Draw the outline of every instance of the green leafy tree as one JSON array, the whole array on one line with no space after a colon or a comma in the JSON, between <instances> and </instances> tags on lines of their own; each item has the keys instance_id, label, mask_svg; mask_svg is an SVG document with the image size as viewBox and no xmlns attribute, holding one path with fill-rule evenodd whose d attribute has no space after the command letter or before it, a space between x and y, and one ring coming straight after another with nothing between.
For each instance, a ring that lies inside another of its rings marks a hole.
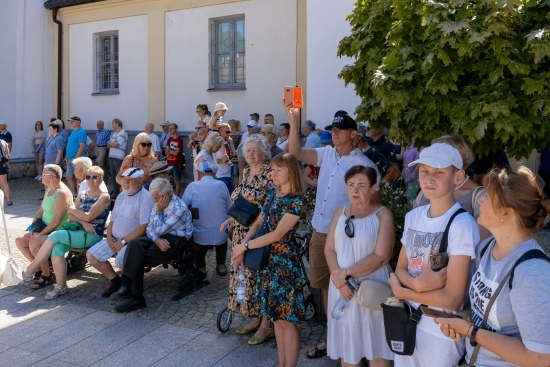
<instances>
[{"instance_id":1,"label":"green leafy tree","mask_svg":"<svg viewBox=\"0 0 550 367\"><path fill-rule=\"evenodd\" d=\"M527 157L533 149L544 147L550 143L550 1L501 0L356 0L354 12L347 17L353 31L339 43L338 56L354 57L354 64L345 66L339 75L347 85L352 82L362 101L355 111L359 121L371 120L372 125L389 127L396 138L408 142L414 137L419 145L428 145L433 138L450 133L460 133L473 143L476 152L483 153L505 147L510 156Z\"/></svg>"}]
</instances>

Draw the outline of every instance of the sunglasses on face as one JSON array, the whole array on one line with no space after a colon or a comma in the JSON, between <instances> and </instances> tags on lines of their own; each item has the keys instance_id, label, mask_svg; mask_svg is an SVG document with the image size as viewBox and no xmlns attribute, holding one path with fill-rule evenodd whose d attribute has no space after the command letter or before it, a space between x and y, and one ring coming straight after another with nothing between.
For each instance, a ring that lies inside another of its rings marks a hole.
<instances>
[{"instance_id":1,"label":"sunglasses on face","mask_svg":"<svg viewBox=\"0 0 550 367\"><path fill-rule=\"evenodd\" d=\"M145 143L144 142L140 143L141 146L145 148L145 147L149 147L149 149L152 145L152 143Z\"/></svg>"},{"instance_id":2,"label":"sunglasses on face","mask_svg":"<svg viewBox=\"0 0 550 367\"><path fill-rule=\"evenodd\" d=\"M202 126L198 127L196 127L195 130L199 130L205 128Z\"/></svg>"},{"instance_id":3,"label":"sunglasses on face","mask_svg":"<svg viewBox=\"0 0 550 367\"><path fill-rule=\"evenodd\" d=\"M96 175L90 176L90 175L86 175L85 178L87 180L96 180L100 177Z\"/></svg>"},{"instance_id":4,"label":"sunglasses on face","mask_svg":"<svg viewBox=\"0 0 550 367\"><path fill-rule=\"evenodd\" d=\"M352 214L345 222L345 233L348 237L349 238L353 238L354 236L354 225L352 221L351 220L355 218Z\"/></svg>"}]
</instances>

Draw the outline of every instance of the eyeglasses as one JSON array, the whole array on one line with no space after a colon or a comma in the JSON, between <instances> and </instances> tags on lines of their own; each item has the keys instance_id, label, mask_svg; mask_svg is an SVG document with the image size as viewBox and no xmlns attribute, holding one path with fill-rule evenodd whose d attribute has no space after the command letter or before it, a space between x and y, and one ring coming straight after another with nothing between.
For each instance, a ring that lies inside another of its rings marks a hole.
<instances>
[{"instance_id":1,"label":"eyeglasses","mask_svg":"<svg viewBox=\"0 0 550 367\"><path fill-rule=\"evenodd\" d=\"M261 132L262 135L266 136L270 134L275 134L271 132Z\"/></svg>"},{"instance_id":2,"label":"eyeglasses","mask_svg":"<svg viewBox=\"0 0 550 367\"><path fill-rule=\"evenodd\" d=\"M345 226L344 231L345 229L345 233L349 238L353 238L354 236L354 225L352 221L351 220L355 218L352 214L345 222Z\"/></svg>"},{"instance_id":3,"label":"eyeglasses","mask_svg":"<svg viewBox=\"0 0 550 367\"><path fill-rule=\"evenodd\" d=\"M199 130L204 128L206 127L202 126L200 127L196 127L195 130Z\"/></svg>"},{"instance_id":4,"label":"eyeglasses","mask_svg":"<svg viewBox=\"0 0 550 367\"><path fill-rule=\"evenodd\" d=\"M152 143L147 143L141 142L140 145L145 148L146 147L150 148L152 145Z\"/></svg>"},{"instance_id":5,"label":"eyeglasses","mask_svg":"<svg viewBox=\"0 0 550 367\"><path fill-rule=\"evenodd\" d=\"M100 177L99 176L95 175L94 176L86 175L85 178L87 180L96 180Z\"/></svg>"},{"instance_id":6,"label":"eyeglasses","mask_svg":"<svg viewBox=\"0 0 550 367\"><path fill-rule=\"evenodd\" d=\"M202 110L196 110L197 115L199 113L205 112Z\"/></svg>"},{"instance_id":7,"label":"eyeglasses","mask_svg":"<svg viewBox=\"0 0 550 367\"><path fill-rule=\"evenodd\" d=\"M41 176L55 176L53 174L49 173L42 173Z\"/></svg>"}]
</instances>

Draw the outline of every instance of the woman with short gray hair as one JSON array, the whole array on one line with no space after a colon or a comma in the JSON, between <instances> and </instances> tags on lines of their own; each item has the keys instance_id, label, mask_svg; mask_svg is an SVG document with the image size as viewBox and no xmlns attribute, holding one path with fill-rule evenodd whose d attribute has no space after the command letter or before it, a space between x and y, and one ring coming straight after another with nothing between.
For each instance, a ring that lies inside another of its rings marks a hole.
<instances>
[{"instance_id":1,"label":"woman with short gray hair","mask_svg":"<svg viewBox=\"0 0 550 367\"><path fill-rule=\"evenodd\" d=\"M246 156L246 152L248 148L249 144L254 143L256 144L258 149L260 150L264 160L269 161L271 160L271 154L269 145L266 138L263 136L259 134L255 134L250 136L249 137L244 144L243 150L245 153L245 158ZM251 164L247 160L247 164Z\"/></svg>"}]
</instances>

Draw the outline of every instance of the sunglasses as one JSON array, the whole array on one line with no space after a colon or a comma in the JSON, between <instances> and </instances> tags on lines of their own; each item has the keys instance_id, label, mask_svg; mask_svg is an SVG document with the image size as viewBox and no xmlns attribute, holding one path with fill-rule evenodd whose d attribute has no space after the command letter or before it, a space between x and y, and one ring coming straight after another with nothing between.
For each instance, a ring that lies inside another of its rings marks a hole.
<instances>
[{"instance_id":1,"label":"sunglasses","mask_svg":"<svg viewBox=\"0 0 550 367\"><path fill-rule=\"evenodd\" d=\"M370 131L371 127L367 126L366 129L368 131Z\"/></svg>"},{"instance_id":2,"label":"sunglasses","mask_svg":"<svg viewBox=\"0 0 550 367\"><path fill-rule=\"evenodd\" d=\"M275 134L271 132L262 132L260 133L264 136L266 136L270 134Z\"/></svg>"},{"instance_id":3,"label":"sunglasses","mask_svg":"<svg viewBox=\"0 0 550 367\"><path fill-rule=\"evenodd\" d=\"M200 127L196 127L195 130L199 130L204 128L206 127L202 126Z\"/></svg>"},{"instance_id":4,"label":"sunglasses","mask_svg":"<svg viewBox=\"0 0 550 367\"><path fill-rule=\"evenodd\" d=\"M85 178L87 180L96 180L100 177L96 175L90 176L90 175L86 175Z\"/></svg>"},{"instance_id":5,"label":"sunglasses","mask_svg":"<svg viewBox=\"0 0 550 367\"><path fill-rule=\"evenodd\" d=\"M152 145L152 143L145 143L144 142L140 143L141 146L145 148L145 147L149 147L149 149Z\"/></svg>"},{"instance_id":6,"label":"sunglasses","mask_svg":"<svg viewBox=\"0 0 550 367\"><path fill-rule=\"evenodd\" d=\"M352 221L351 220L355 218L352 214L345 222L345 229L344 227L345 233L348 237L349 238L353 238L354 236L354 225Z\"/></svg>"}]
</instances>

